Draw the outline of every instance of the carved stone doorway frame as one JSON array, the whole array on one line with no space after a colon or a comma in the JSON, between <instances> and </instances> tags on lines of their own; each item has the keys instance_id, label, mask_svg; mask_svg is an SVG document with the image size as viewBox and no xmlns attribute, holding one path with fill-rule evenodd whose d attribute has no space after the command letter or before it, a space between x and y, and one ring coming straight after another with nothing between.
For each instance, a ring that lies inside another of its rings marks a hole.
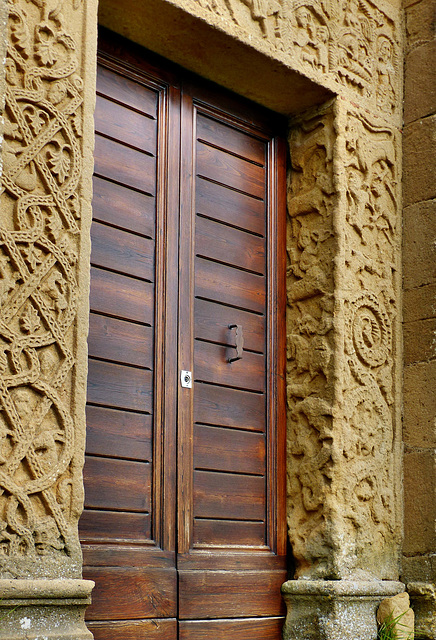
<instances>
[{"instance_id":1,"label":"carved stone doorway frame","mask_svg":"<svg viewBox=\"0 0 436 640\"><path fill-rule=\"evenodd\" d=\"M288 250L288 528L297 573L282 589L289 608L285 638L375 638L375 609L381 597L404 590L398 581L402 522L400 406L401 347L400 338L400 156L401 80L399 15L383 0L320 1L183 0L100 0L100 23L185 67L289 117ZM77 533L83 490L81 475L85 434L86 350L89 274L89 240L95 83L97 2L76 0L9 0L4 117L0 274L2 315L0 461L0 547L0 587L6 595L0 606L18 602L22 607L3 621L0 639L26 638L23 624L56 640L89 638L81 620L92 585L80 579L80 554ZM54 631L60 619L68 621L62 630ZM37 627L45 610L44 627Z\"/></svg>"}]
</instances>

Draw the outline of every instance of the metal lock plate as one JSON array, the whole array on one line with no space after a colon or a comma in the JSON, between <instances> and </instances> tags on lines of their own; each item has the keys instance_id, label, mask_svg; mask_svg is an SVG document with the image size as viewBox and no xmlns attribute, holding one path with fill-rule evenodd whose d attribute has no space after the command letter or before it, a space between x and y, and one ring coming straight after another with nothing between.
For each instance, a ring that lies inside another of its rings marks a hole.
<instances>
[{"instance_id":1,"label":"metal lock plate","mask_svg":"<svg viewBox=\"0 0 436 640\"><path fill-rule=\"evenodd\" d=\"M192 388L192 372L187 370L181 370L180 374L181 386L184 388Z\"/></svg>"}]
</instances>

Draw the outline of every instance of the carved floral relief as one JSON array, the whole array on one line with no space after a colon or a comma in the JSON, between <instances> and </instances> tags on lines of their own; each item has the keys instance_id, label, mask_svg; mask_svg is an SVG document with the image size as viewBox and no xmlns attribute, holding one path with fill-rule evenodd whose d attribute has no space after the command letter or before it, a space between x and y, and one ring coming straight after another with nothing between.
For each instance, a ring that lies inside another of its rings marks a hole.
<instances>
[{"instance_id":1,"label":"carved floral relief","mask_svg":"<svg viewBox=\"0 0 436 640\"><path fill-rule=\"evenodd\" d=\"M2 224L0 234L0 573L5 577L26 577L26 572L56 575L56 563L62 559L62 574L79 574L80 553L77 536L77 521L81 510L80 463L75 457L75 436L72 418L72 389L74 382L75 323L78 291L77 268L81 213L78 195L81 173L81 122L82 88L76 44L66 27L59 0L35 0L24 2L9 0L9 34L6 64L7 86L5 113L1 197ZM18 555L21 563L13 563Z\"/></svg>"},{"instance_id":2,"label":"carved floral relief","mask_svg":"<svg viewBox=\"0 0 436 640\"><path fill-rule=\"evenodd\" d=\"M399 98L396 85L399 74L399 48L397 28L393 20L374 3L366 0L193 0L199 5L223 18L227 18L250 35L253 31L253 24L257 26L258 34L274 48L295 58L311 73L327 75L359 96L369 100L373 106L386 115L392 115L396 108L396 102Z\"/></svg>"}]
</instances>

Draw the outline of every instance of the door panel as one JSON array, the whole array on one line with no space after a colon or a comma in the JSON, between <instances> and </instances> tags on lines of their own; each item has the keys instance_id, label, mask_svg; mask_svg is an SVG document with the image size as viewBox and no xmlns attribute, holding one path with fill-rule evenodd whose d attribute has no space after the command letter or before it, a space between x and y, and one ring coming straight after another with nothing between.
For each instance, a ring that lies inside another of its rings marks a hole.
<instances>
[{"instance_id":1,"label":"door panel","mask_svg":"<svg viewBox=\"0 0 436 640\"><path fill-rule=\"evenodd\" d=\"M279 639L283 618L280 586L286 578L284 498L284 211L285 179L283 146L275 131L280 119L221 90L192 82L184 73L147 60L139 47L121 48L112 37L99 39L103 50L98 68L90 313L85 508L80 527L86 576L97 582L87 617L97 640L236 638ZM179 370L193 371L192 389L180 387Z\"/></svg>"}]
</instances>

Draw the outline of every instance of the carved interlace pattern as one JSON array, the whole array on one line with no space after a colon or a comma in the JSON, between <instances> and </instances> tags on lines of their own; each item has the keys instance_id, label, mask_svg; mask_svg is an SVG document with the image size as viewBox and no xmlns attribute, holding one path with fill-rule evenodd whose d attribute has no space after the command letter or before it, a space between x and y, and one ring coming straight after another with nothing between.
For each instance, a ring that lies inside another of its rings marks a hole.
<instances>
[{"instance_id":1,"label":"carved interlace pattern","mask_svg":"<svg viewBox=\"0 0 436 640\"><path fill-rule=\"evenodd\" d=\"M251 33L253 22L258 25L259 34L275 48L289 54L293 60L297 59L310 72L330 75L337 82L348 87L361 96L370 100L374 106L389 116L396 108L395 77L399 70L397 34L394 22L371 2L362 0L195 0L197 4L223 17L230 17L239 27Z\"/></svg>"},{"instance_id":2,"label":"carved interlace pattern","mask_svg":"<svg viewBox=\"0 0 436 640\"><path fill-rule=\"evenodd\" d=\"M396 277L395 254L398 240L396 158L397 141L391 129L374 125L360 115L348 112L339 142L335 140L333 113L327 112L300 123L290 136L292 167L288 195L288 304L287 323L288 345L288 512L289 534L300 577L344 578L363 568L370 577L389 578L396 573L395 542L398 535L394 498L393 448L395 443L393 404L394 329L396 320ZM344 169L338 177L333 175L334 160L339 152Z\"/></svg>"},{"instance_id":3,"label":"carved interlace pattern","mask_svg":"<svg viewBox=\"0 0 436 640\"><path fill-rule=\"evenodd\" d=\"M58 556L74 558L77 553L77 525L81 493L73 490L75 469L72 395L77 297L76 267L80 227L80 207L77 193L81 174L81 125L82 81L78 73L78 61L75 42L65 29L59 0L33 0L27 3L9 1L9 43L6 62L7 85L4 130L1 200L2 222L0 235L0 571L11 572L11 560L19 554L21 567L35 560L49 564Z\"/></svg>"}]
</instances>

